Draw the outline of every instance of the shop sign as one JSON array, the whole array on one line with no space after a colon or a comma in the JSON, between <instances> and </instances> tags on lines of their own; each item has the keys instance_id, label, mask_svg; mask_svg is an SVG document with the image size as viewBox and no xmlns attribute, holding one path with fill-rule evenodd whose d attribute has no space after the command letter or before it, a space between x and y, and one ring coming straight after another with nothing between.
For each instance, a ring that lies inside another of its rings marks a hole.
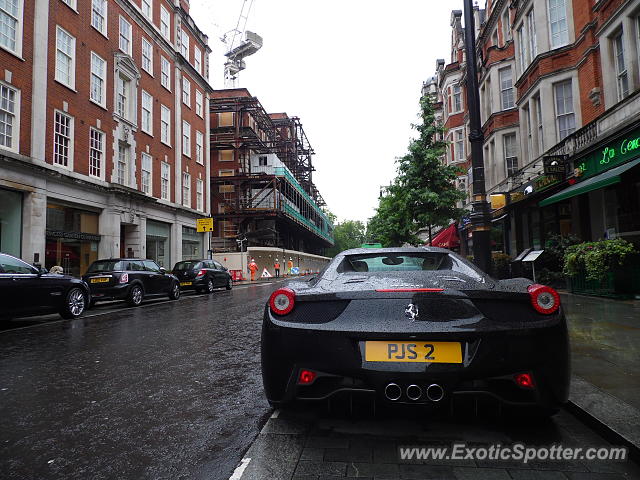
<instances>
[{"instance_id":1,"label":"shop sign","mask_svg":"<svg viewBox=\"0 0 640 480\"><path fill-rule=\"evenodd\" d=\"M491 194L490 197L491 206L492 210L497 210L503 208L506 204L506 195L504 194Z\"/></svg>"},{"instance_id":2,"label":"shop sign","mask_svg":"<svg viewBox=\"0 0 640 480\"><path fill-rule=\"evenodd\" d=\"M211 217L202 217L204 218L200 218L196 219L196 226L197 232L212 232L213 230L213 218Z\"/></svg>"},{"instance_id":3,"label":"shop sign","mask_svg":"<svg viewBox=\"0 0 640 480\"><path fill-rule=\"evenodd\" d=\"M546 189L563 181L563 175L543 175L534 180L534 191L538 192Z\"/></svg>"},{"instance_id":4,"label":"shop sign","mask_svg":"<svg viewBox=\"0 0 640 480\"><path fill-rule=\"evenodd\" d=\"M552 156L547 156L543 157L543 169L545 175L560 175L564 176L566 172L566 163L567 155L554 155Z\"/></svg>"},{"instance_id":5,"label":"shop sign","mask_svg":"<svg viewBox=\"0 0 640 480\"><path fill-rule=\"evenodd\" d=\"M574 165L576 176L586 178L590 177L626 162L640 156L640 126L623 137L619 137L613 141L609 142L583 158L575 161Z\"/></svg>"},{"instance_id":6,"label":"shop sign","mask_svg":"<svg viewBox=\"0 0 640 480\"><path fill-rule=\"evenodd\" d=\"M57 230L46 230L46 237L62 238L78 240L83 241L88 241L99 242L102 236L95 234L80 232L73 232Z\"/></svg>"}]
</instances>

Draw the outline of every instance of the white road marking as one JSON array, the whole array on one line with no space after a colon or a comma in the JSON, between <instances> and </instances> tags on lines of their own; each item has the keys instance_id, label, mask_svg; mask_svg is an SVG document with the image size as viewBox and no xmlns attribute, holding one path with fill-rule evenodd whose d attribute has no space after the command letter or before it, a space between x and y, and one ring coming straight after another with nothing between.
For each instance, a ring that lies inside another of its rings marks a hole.
<instances>
[{"instance_id":1,"label":"white road marking","mask_svg":"<svg viewBox=\"0 0 640 480\"><path fill-rule=\"evenodd\" d=\"M280 411L279 409L275 409L270 418L275 419L277 419L279 417Z\"/></svg>"},{"instance_id":2,"label":"white road marking","mask_svg":"<svg viewBox=\"0 0 640 480\"><path fill-rule=\"evenodd\" d=\"M251 460L251 458L243 458L240 465L235 469L229 480L240 480L244 472Z\"/></svg>"}]
</instances>

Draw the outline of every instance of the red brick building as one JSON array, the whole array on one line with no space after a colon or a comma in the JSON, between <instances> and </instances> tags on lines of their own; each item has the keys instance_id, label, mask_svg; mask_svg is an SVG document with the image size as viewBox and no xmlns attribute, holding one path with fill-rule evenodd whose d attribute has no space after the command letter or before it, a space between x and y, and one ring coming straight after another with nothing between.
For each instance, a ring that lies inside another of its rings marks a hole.
<instances>
[{"instance_id":1,"label":"red brick building","mask_svg":"<svg viewBox=\"0 0 640 480\"><path fill-rule=\"evenodd\" d=\"M640 149L632 148L640 134L640 4L636 1L545 0L541 2L494 0L487 2L485 10L476 14L476 31L486 184L488 194L492 200L496 249L515 255L526 248L542 248L550 235L571 233L586 239L622 237L633 241L640 241L640 168ZM453 23L452 50L459 48L459 27ZM465 66L454 62L437 70L444 72ZM443 99L449 91L442 89Z\"/></svg>"},{"instance_id":2,"label":"red brick building","mask_svg":"<svg viewBox=\"0 0 640 480\"><path fill-rule=\"evenodd\" d=\"M188 0L125 0L113 3L106 0L9 0L0 7L0 24L4 26L0 41L0 223L0 250L49 266L60 264L70 273L78 275L96 258L133 255L151 258L168 268L181 259L205 255L205 237L195 232L195 219L209 213L208 101L211 88L208 83L208 40L190 17Z\"/></svg>"}]
</instances>

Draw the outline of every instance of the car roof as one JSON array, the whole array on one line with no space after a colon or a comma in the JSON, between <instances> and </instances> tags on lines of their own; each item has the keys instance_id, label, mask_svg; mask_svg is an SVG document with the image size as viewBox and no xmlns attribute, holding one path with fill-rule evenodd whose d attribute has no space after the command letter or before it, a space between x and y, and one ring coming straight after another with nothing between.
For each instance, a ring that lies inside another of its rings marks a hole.
<instances>
[{"instance_id":1,"label":"car roof","mask_svg":"<svg viewBox=\"0 0 640 480\"><path fill-rule=\"evenodd\" d=\"M214 259L193 259L191 260L182 260L175 263L192 262L200 262L213 260L214 261L218 261Z\"/></svg>"},{"instance_id":2,"label":"car roof","mask_svg":"<svg viewBox=\"0 0 640 480\"><path fill-rule=\"evenodd\" d=\"M394 253L398 254L407 253L423 253L427 252L448 253L452 253L450 250L438 247L422 246L424 247L397 247L377 248L373 249L369 248L357 248L346 250L340 253L340 255L366 254L373 255L380 253L384 254L387 253Z\"/></svg>"},{"instance_id":3,"label":"car roof","mask_svg":"<svg viewBox=\"0 0 640 480\"><path fill-rule=\"evenodd\" d=\"M136 258L108 258L106 259L101 259L94 261L97 262L118 261L154 261L150 259Z\"/></svg>"}]
</instances>

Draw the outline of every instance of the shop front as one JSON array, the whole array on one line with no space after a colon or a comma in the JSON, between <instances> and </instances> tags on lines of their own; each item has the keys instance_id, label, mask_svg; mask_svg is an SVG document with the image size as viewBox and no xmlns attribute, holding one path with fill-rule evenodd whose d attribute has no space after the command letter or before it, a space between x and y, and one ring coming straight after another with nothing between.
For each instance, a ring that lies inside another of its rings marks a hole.
<instances>
[{"instance_id":1,"label":"shop front","mask_svg":"<svg viewBox=\"0 0 640 480\"><path fill-rule=\"evenodd\" d=\"M146 220L146 257L155 261L158 265L168 269L172 268L170 256L171 248L171 225L166 223L150 220Z\"/></svg>"},{"instance_id":2,"label":"shop front","mask_svg":"<svg viewBox=\"0 0 640 480\"><path fill-rule=\"evenodd\" d=\"M583 225L580 233L583 240L595 240L611 238L622 238L640 244L640 124L625 133L610 137L584 155L578 157L573 160L574 176L570 179L571 185L541 201L540 208L552 208L562 209L562 205L570 202L579 210Z\"/></svg>"},{"instance_id":3,"label":"shop front","mask_svg":"<svg viewBox=\"0 0 640 480\"><path fill-rule=\"evenodd\" d=\"M192 260L205 258L203 246L204 234L197 232L196 228L182 226L182 260Z\"/></svg>"},{"instance_id":4,"label":"shop front","mask_svg":"<svg viewBox=\"0 0 640 480\"><path fill-rule=\"evenodd\" d=\"M98 258L98 247L101 237L98 233L99 229L99 213L53 203L47 203L46 224L45 267L49 269L54 266L61 266L66 274L78 277L85 273L89 265Z\"/></svg>"},{"instance_id":5,"label":"shop front","mask_svg":"<svg viewBox=\"0 0 640 480\"><path fill-rule=\"evenodd\" d=\"M22 206L23 200L22 193L0 188L0 252L12 255L17 257L21 257L22 223Z\"/></svg>"}]
</instances>

